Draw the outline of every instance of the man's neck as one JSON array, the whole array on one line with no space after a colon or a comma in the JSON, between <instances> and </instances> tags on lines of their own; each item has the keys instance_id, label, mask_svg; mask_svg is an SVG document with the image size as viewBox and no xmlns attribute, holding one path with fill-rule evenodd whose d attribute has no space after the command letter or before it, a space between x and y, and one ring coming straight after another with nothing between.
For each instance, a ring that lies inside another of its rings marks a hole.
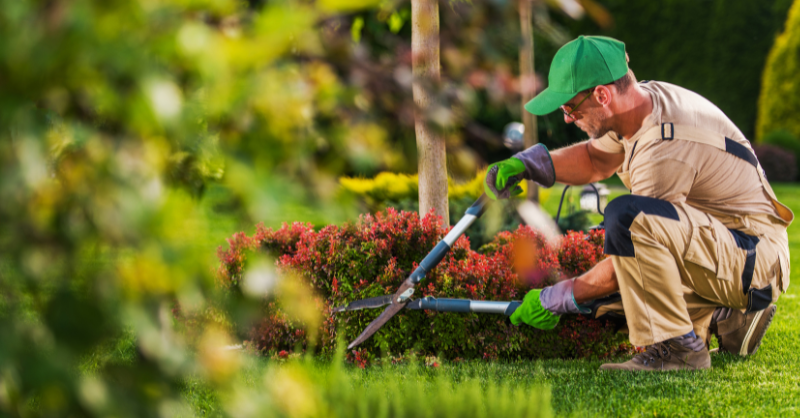
<instances>
[{"instance_id":1,"label":"man's neck","mask_svg":"<svg viewBox=\"0 0 800 418\"><path fill-rule=\"evenodd\" d=\"M645 118L652 113L653 105L650 94L641 88L638 84L634 83L629 90L617 103L617 107L614 120L616 126L613 130L623 138L630 138L634 136L642 126Z\"/></svg>"}]
</instances>

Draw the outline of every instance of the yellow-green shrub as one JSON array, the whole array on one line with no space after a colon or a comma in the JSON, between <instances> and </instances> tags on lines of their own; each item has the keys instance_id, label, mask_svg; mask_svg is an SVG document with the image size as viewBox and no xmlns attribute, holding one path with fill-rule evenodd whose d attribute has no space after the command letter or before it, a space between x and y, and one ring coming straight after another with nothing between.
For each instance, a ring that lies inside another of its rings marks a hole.
<instances>
[{"instance_id":1,"label":"yellow-green shrub","mask_svg":"<svg viewBox=\"0 0 800 418\"><path fill-rule=\"evenodd\" d=\"M368 205L380 205L386 202L408 200L418 200L418 176L387 172L383 172L371 179L342 177L339 182L344 190L365 198L369 200ZM486 171L481 170L470 181L463 183L457 183L452 179L448 179L448 196L450 200L457 200L468 197L476 200L483 192L483 183ZM549 190L543 188L540 192L540 200L546 200L549 195ZM527 182L522 182L521 187L527 192Z\"/></svg>"},{"instance_id":2,"label":"yellow-green shrub","mask_svg":"<svg viewBox=\"0 0 800 418\"><path fill-rule=\"evenodd\" d=\"M800 137L800 80L800 0L795 0L790 10L785 26L785 30L776 40L769 54L763 75L756 130L756 137L758 141L764 140L765 136L776 130L781 129L788 131L796 137Z\"/></svg>"},{"instance_id":3,"label":"yellow-green shrub","mask_svg":"<svg viewBox=\"0 0 800 418\"><path fill-rule=\"evenodd\" d=\"M413 175L382 172L373 179L340 177L340 182L343 192L355 195L360 202L362 211L376 213L391 207L396 209L414 212L418 212L418 175ZM490 241L496 232L515 230L521 223L516 211L517 201L505 201L493 206L496 210L474 224L466 233L473 249L477 249ZM459 184L448 178L448 193L450 209L449 225L453 225L463 216L464 212L484 191L485 170L481 170L470 180ZM546 201L551 190L541 188L540 201ZM527 194L527 184L522 183L522 188ZM486 219L491 218L492 222Z\"/></svg>"}]
</instances>

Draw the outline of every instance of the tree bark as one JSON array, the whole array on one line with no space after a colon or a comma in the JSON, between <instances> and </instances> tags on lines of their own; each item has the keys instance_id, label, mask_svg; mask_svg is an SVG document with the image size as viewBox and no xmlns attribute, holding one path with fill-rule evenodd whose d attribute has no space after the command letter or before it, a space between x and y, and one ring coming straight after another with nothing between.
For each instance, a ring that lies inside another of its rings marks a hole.
<instances>
[{"instance_id":1,"label":"tree bark","mask_svg":"<svg viewBox=\"0 0 800 418\"><path fill-rule=\"evenodd\" d=\"M431 129L426 120L425 113L431 106L433 97L431 88L440 82L439 12L437 0L412 0L412 48L413 96L416 108L415 119L415 127L418 156L419 191L419 208L420 216L425 216L432 207L436 214L442 218L443 225L449 226L448 190L445 141L443 136Z\"/></svg>"},{"instance_id":2,"label":"tree bark","mask_svg":"<svg viewBox=\"0 0 800 418\"><path fill-rule=\"evenodd\" d=\"M536 116L525 110L524 105L534 97L536 93L534 65L534 44L532 23L533 3L534 0L519 0L519 10L522 40L519 54L520 74L521 111L524 128L524 147L528 148L538 143L538 129ZM537 202L539 201L538 188L537 184L532 181L528 181L528 199Z\"/></svg>"}]
</instances>

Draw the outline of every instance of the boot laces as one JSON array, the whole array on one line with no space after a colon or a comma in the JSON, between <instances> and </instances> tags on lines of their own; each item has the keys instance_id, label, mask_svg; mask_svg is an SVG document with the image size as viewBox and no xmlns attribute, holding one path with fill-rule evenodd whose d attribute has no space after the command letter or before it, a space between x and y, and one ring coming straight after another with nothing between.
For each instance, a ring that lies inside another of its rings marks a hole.
<instances>
[{"instance_id":1,"label":"boot laces","mask_svg":"<svg viewBox=\"0 0 800 418\"><path fill-rule=\"evenodd\" d=\"M671 358L672 354L670 348L666 342L662 342L647 346L646 351L636 356L642 359L643 366L653 365L656 361L656 359L661 359L667 361Z\"/></svg>"}]
</instances>

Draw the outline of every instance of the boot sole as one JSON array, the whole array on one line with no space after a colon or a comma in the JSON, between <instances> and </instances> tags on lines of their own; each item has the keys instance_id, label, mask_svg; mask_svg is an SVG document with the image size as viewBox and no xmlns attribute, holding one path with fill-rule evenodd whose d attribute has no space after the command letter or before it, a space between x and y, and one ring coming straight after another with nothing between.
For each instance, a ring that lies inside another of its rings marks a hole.
<instances>
[{"instance_id":1,"label":"boot sole","mask_svg":"<svg viewBox=\"0 0 800 418\"><path fill-rule=\"evenodd\" d=\"M739 355L744 356L755 354L760 346L764 336L772 321L775 313L777 309L777 305L771 305L765 309L756 313L756 316L750 326L740 349ZM751 352L748 352L748 347L752 338L756 338L756 343ZM756 332L761 324L763 324L760 331Z\"/></svg>"}]
</instances>

